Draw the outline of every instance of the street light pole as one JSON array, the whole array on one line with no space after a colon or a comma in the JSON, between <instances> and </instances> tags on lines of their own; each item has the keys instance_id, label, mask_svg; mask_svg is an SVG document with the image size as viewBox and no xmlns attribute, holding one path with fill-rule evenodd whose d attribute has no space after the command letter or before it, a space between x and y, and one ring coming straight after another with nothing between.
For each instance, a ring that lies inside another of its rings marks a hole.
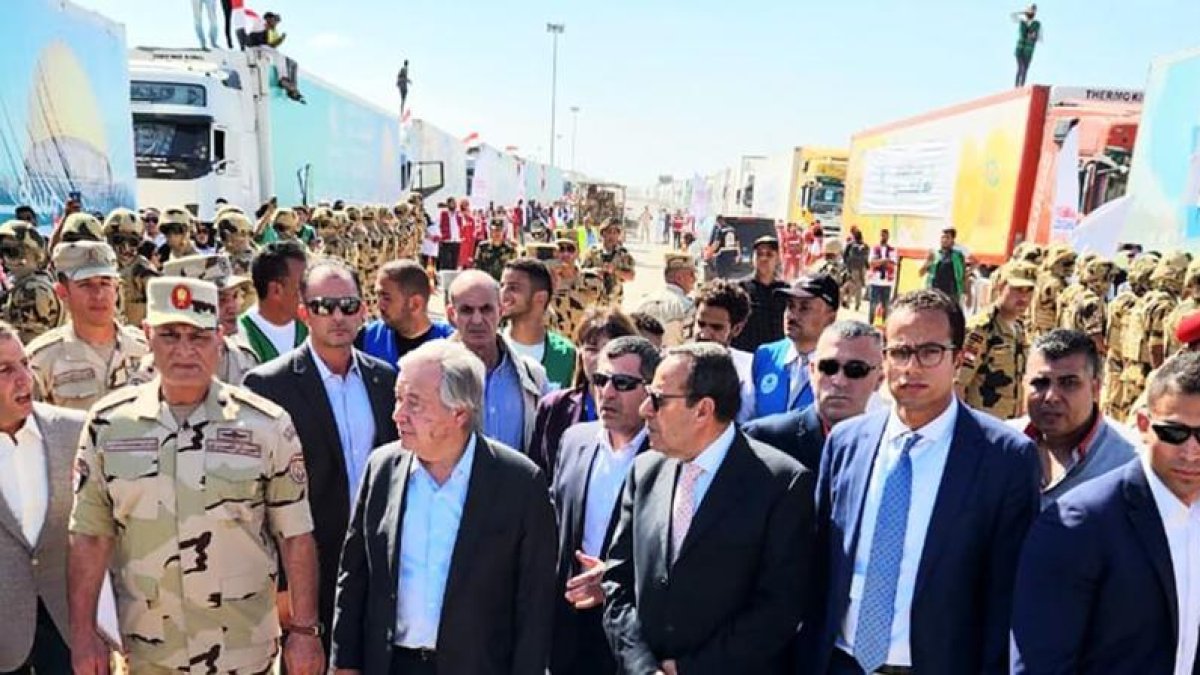
<instances>
[{"instance_id":1,"label":"street light pole","mask_svg":"<svg viewBox=\"0 0 1200 675\"><path fill-rule=\"evenodd\" d=\"M576 148L577 126L577 117L580 110L579 106L571 106L570 111L572 114L572 126L571 149L571 170L575 172L576 166Z\"/></svg>"},{"instance_id":2,"label":"street light pole","mask_svg":"<svg viewBox=\"0 0 1200 675\"><path fill-rule=\"evenodd\" d=\"M558 36L564 32L565 28L565 24L561 23L547 23L546 28L547 32L551 33L553 42L552 53L552 73L551 106L550 143L549 165L553 166L555 159L555 137L556 115L556 91L557 69L557 46Z\"/></svg>"}]
</instances>

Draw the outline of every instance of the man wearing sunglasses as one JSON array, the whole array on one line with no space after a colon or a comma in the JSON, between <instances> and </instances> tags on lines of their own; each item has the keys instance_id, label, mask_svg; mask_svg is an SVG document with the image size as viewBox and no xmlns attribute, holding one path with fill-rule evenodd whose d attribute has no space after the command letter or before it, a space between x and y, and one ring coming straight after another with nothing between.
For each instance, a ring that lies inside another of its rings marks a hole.
<instances>
[{"instance_id":1,"label":"man wearing sunglasses","mask_svg":"<svg viewBox=\"0 0 1200 675\"><path fill-rule=\"evenodd\" d=\"M1042 467L1042 503L1044 507L1075 487L1126 463L1136 455L1133 443L1127 437L1128 431L1102 413L1099 407L1102 365L1094 340L1080 331L1056 329L1042 335L1034 341L1024 376L1024 406L1028 415L1009 422L1037 443Z\"/></svg>"},{"instance_id":2,"label":"man wearing sunglasses","mask_svg":"<svg viewBox=\"0 0 1200 675\"><path fill-rule=\"evenodd\" d=\"M1068 492L1043 511L1032 528L1021 555L1012 619L1013 674L1073 671L1079 673L1151 672L1184 675L1200 672L1200 521L1200 354L1188 352L1168 360L1149 380L1148 408L1136 414L1143 447L1140 458Z\"/></svg>"},{"instance_id":3,"label":"man wearing sunglasses","mask_svg":"<svg viewBox=\"0 0 1200 675\"><path fill-rule=\"evenodd\" d=\"M810 378L815 394L815 403L805 408L771 415L751 421L743 427L743 432L748 436L784 451L814 472L819 471L821 452L832 425L864 412L871 397L883 380L882 361L882 339L879 332L864 322L847 320L834 323L821 334L812 360L808 365Z\"/></svg>"},{"instance_id":4,"label":"man wearing sunglasses","mask_svg":"<svg viewBox=\"0 0 1200 675\"><path fill-rule=\"evenodd\" d=\"M1006 669L1013 579L1021 543L1039 508L1040 469L1034 444L992 416L959 403L954 394L954 380L966 329L959 303L937 289L922 289L902 295L893 302L885 328L884 370L894 407L849 419L833 427L822 453L817 491L817 562L810 589L816 596L800 633L800 672L845 675L868 673L996 673Z\"/></svg>"},{"instance_id":5,"label":"man wearing sunglasses","mask_svg":"<svg viewBox=\"0 0 1200 675\"><path fill-rule=\"evenodd\" d=\"M653 450L637 457L623 487L617 523L606 558L604 624L621 673L782 673L803 611L812 545L814 475L784 453L742 435L734 423L739 403L737 371L725 347L700 342L671 348L659 365L641 408Z\"/></svg>"},{"instance_id":6,"label":"man wearing sunglasses","mask_svg":"<svg viewBox=\"0 0 1200 675\"><path fill-rule=\"evenodd\" d=\"M297 315L310 328L307 340L300 347L249 372L243 386L282 406L292 416L309 472L309 494L319 561L319 617L324 626L332 623L338 558L358 489L372 450L398 438L390 417L396 373L395 368L352 347L365 315L356 273L340 260L324 258L307 269L300 285L302 302ZM322 636L328 650L328 636Z\"/></svg>"},{"instance_id":7,"label":"man wearing sunglasses","mask_svg":"<svg viewBox=\"0 0 1200 675\"><path fill-rule=\"evenodd\" d=\"M631 336L615 338L603 348L591 379L599 420L571 426L562 437L551 489L560 526L557 569L558 595L550 671L555 675L607 675L616 672L616 665L602 627L604 557L617 516L616 508L622 486L636 457L649 448L647 431L639 410L647 395L646 387L661 359L660 352L645 338Z\"/></svg>"},{"instance_id":8,"label":"man wearing sunglasses","mask_svg":"<svg viewBox=\"0 0 1200 675\"><path fill-rule=\"evenodd\" d=\"M835 321L840 304L840 286L834 278L827 274L817 274L800 278L789 288L775 291L787 300L787 307L784 317L785 337L781 340L762 345L755 351L752 369L755 392L754 418L804 408L812 404L814 395L809 376L808 364L812 361L812 353L822 332Z\"/></svg>"},{"instance_id":9,"label":"man wearing sunglasses","mask_svg":"<svg viewBox=\"0 0 1200 675\"><path fill-rule=\"evenodd\" d=\"M146 307L146 282L159 274L150 261L140 255L139 248L143 242L145 226L141 218L134 212L128 209L118 208L109 213L104 222L104 232L106 239L116 252L118 267L121 277L121 302L125 323L135 327L140 326L145 315Z\"/></svg>"}]
</instances>

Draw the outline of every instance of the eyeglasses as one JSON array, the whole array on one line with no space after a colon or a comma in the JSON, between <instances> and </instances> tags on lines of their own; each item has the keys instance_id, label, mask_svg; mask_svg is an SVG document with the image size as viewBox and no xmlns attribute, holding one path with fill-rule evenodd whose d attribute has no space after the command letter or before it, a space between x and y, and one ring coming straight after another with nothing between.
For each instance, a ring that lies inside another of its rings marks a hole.
<instances>
[{"instance_id":1,"label":"eyeglasses","mask_svg":"<svg viewBox=\"0 0 1200 675\"><path fill-rule=\"evenodd\" d=\"M822 359L817 362L817 368L819 372L826 376L835 376L839 371L843 372L848 379L863 379L878 367L859 360L850 360L843 363L833 359Z\"/></svg>"},{"instance_id":2,"label":"eyeglasses","mask_svg":"<svg viewBox=\"0 0 1200 675\"><path fill-rule=\"evenodd\" d=\"M309 311L316 316L329 316L333 314L335 309L340 309L343 315L352 315L357 314L363 304L361 298L355 297L315 297L305 303Z\"/></svg>"},{"instance_id":3,"label":"eyeglasses","mask_svg":"<svg viewBox=\"0 0 1200 675\"><path fill-rule=\"evenodd\" d=\"M137 247L141 242L141 238L134 235L115 234L111 236L110 240L113 247L126 246L130 246Z\"/></svg>"},{"instance_id":4,"label":"eyeglasses","mask_svg":"<svg viewBox=\"0 0 1200 675\"><path fill-rule=\"evenodd\" d=\"M1200 427L1193 427L1171 422L1152 422L1150 426L1153 430L1156 436L1162 441L1169 444L1178 446L1184 444L1190 436L1200 442Z\"/></svg>"},{"instance_id":5,"label":"eyeglasses","mask_svg":"<svg viewBox=\"0 0 1200 675\"><path fill-rule=\"evenodd\" d=\"M624 374L614 374L610 375L602 373L594 373L591 378L592 385L598 389L602 389L611 382L618 392L628 392L645 383L643 379L635 376Z\"/></svg>"},{"instance_id":6,"label":"eyeglasses","mask_svg":"<svg viewBox=\"0 0 1200 675\"><path fill-rule=\"evenodd\" d=\"M946 352L956 350L954 345L938 343L925 343L915 346L901 345L884 349L884 354L891 364L899 366L905 365L912 361L914 356L919 366L928 368L938 366L943 360Z\"/></svg>"},{"instance_id":7,"label":"eyeglasses","mask_svg":"<svg viewBox=\"0 0 1200 675\"><path fill-rule=\"evenodd\" d=\"M660 411L665 400L674 399L685 399L689 396L685 394L666 394L647 386L646 389L647 395L653 409L656 412Z\"/></svg>"}]
</instances>

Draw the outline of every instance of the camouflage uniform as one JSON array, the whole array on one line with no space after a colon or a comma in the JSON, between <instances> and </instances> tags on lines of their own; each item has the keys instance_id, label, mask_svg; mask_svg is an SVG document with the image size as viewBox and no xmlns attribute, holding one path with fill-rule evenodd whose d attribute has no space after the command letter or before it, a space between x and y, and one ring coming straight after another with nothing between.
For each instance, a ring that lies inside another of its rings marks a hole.
<instances>
[{"instance_id":1,"label":"camouflage uniform","mask_svg":"<svg viewBox=\"0 0 1200 675\"><path fill-rule=\"evenodd\" d=\"M595 270L580 271L575 267L575 274L566 279L561 272L556 278L555 290L552 302L556 323L553 329L573 340L587 308L606 304L603 279Z\"/></svg>"},{"instance_id":2,"label":"camouflage uniform","mask_svg":"<svg viewBox=\"0 0 1200 675\"><path fill-rule=\"evenodd\" d=\"M476 248L473 263L475 269L485 272L499 281L505 264L517 258L517 250L515 246L507 241L503 241L498 244L488 240L479 243Z\"/></svg>"},{"instance_id":3,"label":"camouflage uniform","mask_svg":"<svg viewBox=\"0 0 1200 675\"><path fill-rule=\"evenodd\" d=\"M1200 309L1200 260L1194 260L1189 264L1184 277L1182 299L1178 305L1168 313L1164 321L1164 332L1166 339L1166 356L1170 356L1180 351L1185 345L1181 344L1175 334L1178 327L1184 318Z\"/></svg>"},{"instance_id":4,"label":"camouflage uniform","mask_svg":"<svg viewBox=\"0 0 1200 675\"><path fill-rule=\"evenodd\" d=\"M79 241L105 241L104 232L104 226L91 214L79 212L67 216L62 225L60 233L60 242L69 243Z\"/></svg>"},{"instance_id":5,"label":"camouflage uniform","mask_svg":"<svg viewBox=\"0 0 1200 675\"><path fill-rule=\"evenodd\" d=\"M1072 307L1077 296L1084 291L1086 286L1082 278L1082 273L1090 262L1096 258L1096 254L1088 253L1078 259L1074 268L1078 271L1076 280L1068 284L1057 299L1058 307L1056 322L1056 326L1062 328L1069 328L1065 319L1068 309Z\"/></svg>"},{"instance_id":6,"label":"camouflage uniform","mask_svg":"<svg viewBox=\"0 0 1200 675\"><path fill-rule=\"evenodd\" d=\"M1097 344L1098 352L1102 354L1106 352L1104 345L1107 323L1107 297L1115 267L1112 262L1095 256L1082 267L1079 277L1079 290L1061 305L1062 309L1060 327L1080 331L1093 339Z\"/></svg>"},{"instance_id":7,"label":"camouflage uniform","mask_svg":"<svg viewBox=\"0 0 1200 675\"><path fill-rule=\"evenodd\" d=\"M589 250L582 262L581 267L586 270L595 269L601 274L604 284L607 303L616 308L620 309L623 298L623 282L617 272L634 272L636 264L632 256L623 245L618 245L610 251L600 247ZM610 265L614 268L614 272L608 272L605 268Z\"/></svg>"},{"instance_id":8,"label":"camouflage uniform","mask_svg":"<svg viewBox=\"0 0 1200 675\"><path fill-rule=\"evenodd\" d=\"M167 238L168 243L160 248L160 264L172 258L194 255L198 253L191 238L194 233L193 218L189 210L183 207L169 207L162 213L160 221L160 229ZM171 247L171 235L165 234L165 229L183 227L183 238L178 240L176 246Z\"/></svg>"},{"instance_id":9,"label":"camouflage uniform","mask_svg":"<svg viewBox=\"0 0 1200 675\"><path fill-rule=\"evenodd\" d=\"M1058 299L1067 285L1066 279L1072 275L1076 258L1075 252L1068 247L1056 244L1050 248L1043 263L1042 270L1038 277L1033 299L1030 306L1030 319L1027 325L1028 337L1030 343L1040 335L1053 329L1058 325Z\"/></svg>"},{"instance_id":10,"label":"camouflage uniform","mask_svg":"<svg viewBox=\"0 0 1200 675\"><path fill-rule=\"evenodd\" d=\"M104 232L106 239L116 253L121 283L119 295L118 312L126 324L139 328L145 315L146 305L146 284L149 279L158 276L158 272L147 258L139 254L138 247L144 237L144 223L136 213L127 209L119 208L109 214L104 223Z\"/></svg>"},{"instance_id":11,"label":"camouflage uniform","mask_svg":"<svg viewBox=\"0 0 1200 675\"><path fill-rule=\"evenodd\" d=\"M1143 255L1133 261L1128 270L1129 287L1121 292L1108 304L1108 327L1106 337L1106 361L1104 381L1102 392L1102 408L1106 414L1116 419L1123 420L1128 416L1128 408L1133 397L1126 397L1124 393L1125 384L1124 375L1127 364L1136 361L1137 354L1126 354L1123 333L1129 323L1129 319L1137 302L1148 290L1150 277L1158 261L1155 257Z\"/></svg>"},{"instance_id":12,"label":"camouflage uniform","mask_svg":"<svg viewBox=\"0 0 1200 675\"><path fill-rule=\"evenodd\" d=\"M1023 380L1028 350L1026 331L1021 319L1007 326L1001 317L999 303L995 303L973 316L966 322L966 336L962 353L962 364L957 371L956 380L968 405L991 414L1001 419L1012 419L1022 414L1023 396ZM1034 288L1037 270L1031 263L1011 262L997 270L997 281L1019 287Z\"/></svg>"},{"instance_id":13,"label":"camouflage uniform","mask_svg":"<svg viewBox=\"0 0 1200 675\"><path fill-rule=\"evenodd\" d=\"M1159 262L1150 278L1151 290L1136 302L1122 330L1123 354L1130 355L1125 364L1123 394L1130 407L1144 389L1149 372L1161 365L1165 355L1166 345L1163 329L1166 316L1177 303L1188 261L1182 254L1171 254Z\"/></svg>"},{"instance_id":14,"label":"camouflage uniform","mask_svg":"<svg viewBox=\"0 0 1200 675\"><path fill-rule=\"evenodd\" d=\"M65 314L62 302L55 291L53 278L45 269L46 258L45 242L34 226L22 221L10 221L0 226L0 258L8 272L10 287L3 299L3 318L15 327L22 341L27 345L36 337L62 324Z\"/></svg>"},{"instance_id":15,"label":"camouflage uniform","mask_svg":"<svg viewBox=\"0 0 1200 675\"><path fill-rule=\"evenodd\" d=\"M1045 256L1046 251L1036 243L1026 241L1017 245L1012 254L1011 259L1017 261L1028 262L1040 267Z\"/></svg>"},{"instance_id":16,"label":"camouflage uniform","mask_svg":"<svg viewBox=\"0 0 1200 675\"><path fill-rule=\"evenodd\" d=\"M39 336L28 344L27 351L34 378L34 395L42 401L78 410L86 410L108 392L126 385L141 359L149 351L141 330L128 326L114 325L115 337L111 354L106 356L78 336L71 321ZM105 243L80 241L60 244L55 249L54 264L58 273L77 281L99 276L117 277L115 252Z\"/></svg>"},{"instance_id":17,"label":"camouflage uniform","mask_svg":"<svg viewBox=\"0 0 1200 675\"><path fill-rule=\"evenodd\" d=\"M76 499L70 522L71 533L112 538L114 547L110 566L117 598L120 630L132 672L269 673L278 650L279 627L275 601L278 556L274 539L298 536L312 531L304 462L298 438L286 411L251 392L214 381L205 400L179 425L170 407L160 399L159 381L111 393L91 410L76 461Z\"/></svg>"}]
</instances>

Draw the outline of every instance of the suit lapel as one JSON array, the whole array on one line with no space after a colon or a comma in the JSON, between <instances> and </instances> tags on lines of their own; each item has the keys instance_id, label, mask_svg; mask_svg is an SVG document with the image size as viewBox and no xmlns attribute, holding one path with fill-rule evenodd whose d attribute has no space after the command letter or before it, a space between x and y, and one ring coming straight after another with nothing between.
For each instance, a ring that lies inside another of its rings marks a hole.
<instances>
[{"instance_id":1,"label":"suit lapel","mask_svg":"<svg viewBox=\"0 0 1200 675\"><path fill-rule=\"evenodd\" d=\"M562 525L571 527L574 534L573 544L576 549L581 549L583 540L586 516L588 488L597 453L601 451L601 442L596 438L580 456L579 461L583 462L582 471L575 471L574 476L578 479L570 481L570 494L566 496L576 507L573 511L573 523Z\"/></svg>"},{"instance_id":2,"label":"suit lapel","mask_svg":"<svg viewBox=\"0 0 1200 675\"><path fill-rule=\"evenodd\" d=\"M391 412L394 401L394 392L389 390L377 366L362 357L361 353L355 350L354 357L364 382L372 409L375 425L375 432L372 447L378 447L387 443L393 436L383 433L388 426L394 424L391 419Z\"/></svg>"},{"instance_id":3,"label":"suit lapel","mask_svg":"<svg viewBox=\"0 0 1200 675\"><path fill-rule=\"evenodd\" d=\"M734 440L700 504L682 544L677 560L682 560L710 528L717 523L727 510L739 503L743 488L743 475L746 465L747 456L751 451L745 437L739 432L735 432Z\"/></svg>"},{"instance_id":4,"label":"suit lapel","mask_svg":"<svg viewBox=\"0 0 1200 675\"><path fill-rule=\"evenodd\" d=\"M947 545L951 528L956 518L962 513L965 501L975 487L975 479L982 454L983 441L978 424L965 406L955 402L958 407L955 427L943 475L939 485L918 569L914 593L918 595L932 571L938 558Z\"/></svg>"},{"instance_id":5,"label":"suit lapel","mask_svg":"<svg viewBox=\"0 0 1200 675\"><path fill-rule=\"evenodd\" d=\"M466 572L472 566L467 562L476 559L475 551L486 529L490 514L495 512L497 500L494 473L494 450L481 434L476 434L475 454L459 529L452 555L443 606L449 608ZM447 616L443 610L442 617Z\"/></svg>"},{"instance_id":6,"label":"suit lapel","mask_svg":"<svg viewBox=\"0 0 1200 675\"><path fill-rule=\"evenodd\" d=\"M293 373L300 380L298 392L311 392L310 396L299 396L305 402L318 425L324 432L328 448L337 451L331 453L334 465L340 469L340 476L347 476L344 453L334 414L329 404L324 385L315 361L317 357L312 351L310 346L305 345L293 353Z\"/></svg>"},{"instance_id":7,"label":"suit lapel","mask_svg":"<svg viewBox=\"0 0 1200 675\"><path fill-rule=\"evenodd\" d=\"M844 510L845 516L844 527L853 534L847 552L852 558L856 553L856 549L861 534L860 530L867 486L871 478L874 463L881 446L882 438L888 419L888 415L882 415L869 424L864 424L855 443L856 451L854 451L844 472L845 478L837 480L848 482L847 500L840 508ZM838 542L838 546L845 546L844 542ZM833 486L835 491L837 495L837 486Z\"/></svg>"},{"instance_id":8,"label":"suit lapel","mask_svg":"<svg viewBox=\"0 0 1200 675\"><path fill-rule=\"evenodd\" d=\"M393 588L399 582L399 545L407 492L407 482L414 460L412 452L404 451L397 455L391 477L391 485L387 494L400 496L388 500L383 516L384 530L387 536L387 554L388 566Z\"/></svg>"},{"instance_id":9,"label":"suit lapel","mask_svg":"<svg viewBox=\"0 0 1200 675\"><path fill-rule=\"evenodd\" d=\"M1125 497L1129 505L1128 513L1134 529L1153 566L1171 613L1171 625L1174 635L1172 643L1178 640L1179 611L1171 555L1161 516L1156 505L1141 462L1136 462L1126 466L1123 484Z\"/></svg>"},{"instance_id":10,"label":"suit lapel","mask_svg":"<svg viewBox=\"0 0 1200 675\"><path fill-rule=\"evenodd\" d=\"M65 499L69 505L73 498L70 493L62 494L72 474L71 469L75 452L59 450L59 448L72 448L78 445L79 439L64 433L65 429L69 427L55 419L53 413L43 415L35 405L33 416L45 440L46 474L47 484L46 523L51 522L50 515L58 500ZM37 542L30 542L36 546ZM43 525L42 532L46 529Z\"/></svg>"},{"instance_id":11,"label":"suit lapel","mask_svg":"<svg viewBox=\"0 0 1200 675\"><path fill-rule=\"evenodd\" d=\"M647 499L647 508L641 515L645 517L644 528L644 541L653 542L658 551L653 558L662 561L665 569L655 570L655 574L666 571L670 563L670 523L672 512L672 502L676 480L679 472L679 461L672 459L664 459L656 476L654 484L650 489Z\"/></svg>"}]
</instances>

